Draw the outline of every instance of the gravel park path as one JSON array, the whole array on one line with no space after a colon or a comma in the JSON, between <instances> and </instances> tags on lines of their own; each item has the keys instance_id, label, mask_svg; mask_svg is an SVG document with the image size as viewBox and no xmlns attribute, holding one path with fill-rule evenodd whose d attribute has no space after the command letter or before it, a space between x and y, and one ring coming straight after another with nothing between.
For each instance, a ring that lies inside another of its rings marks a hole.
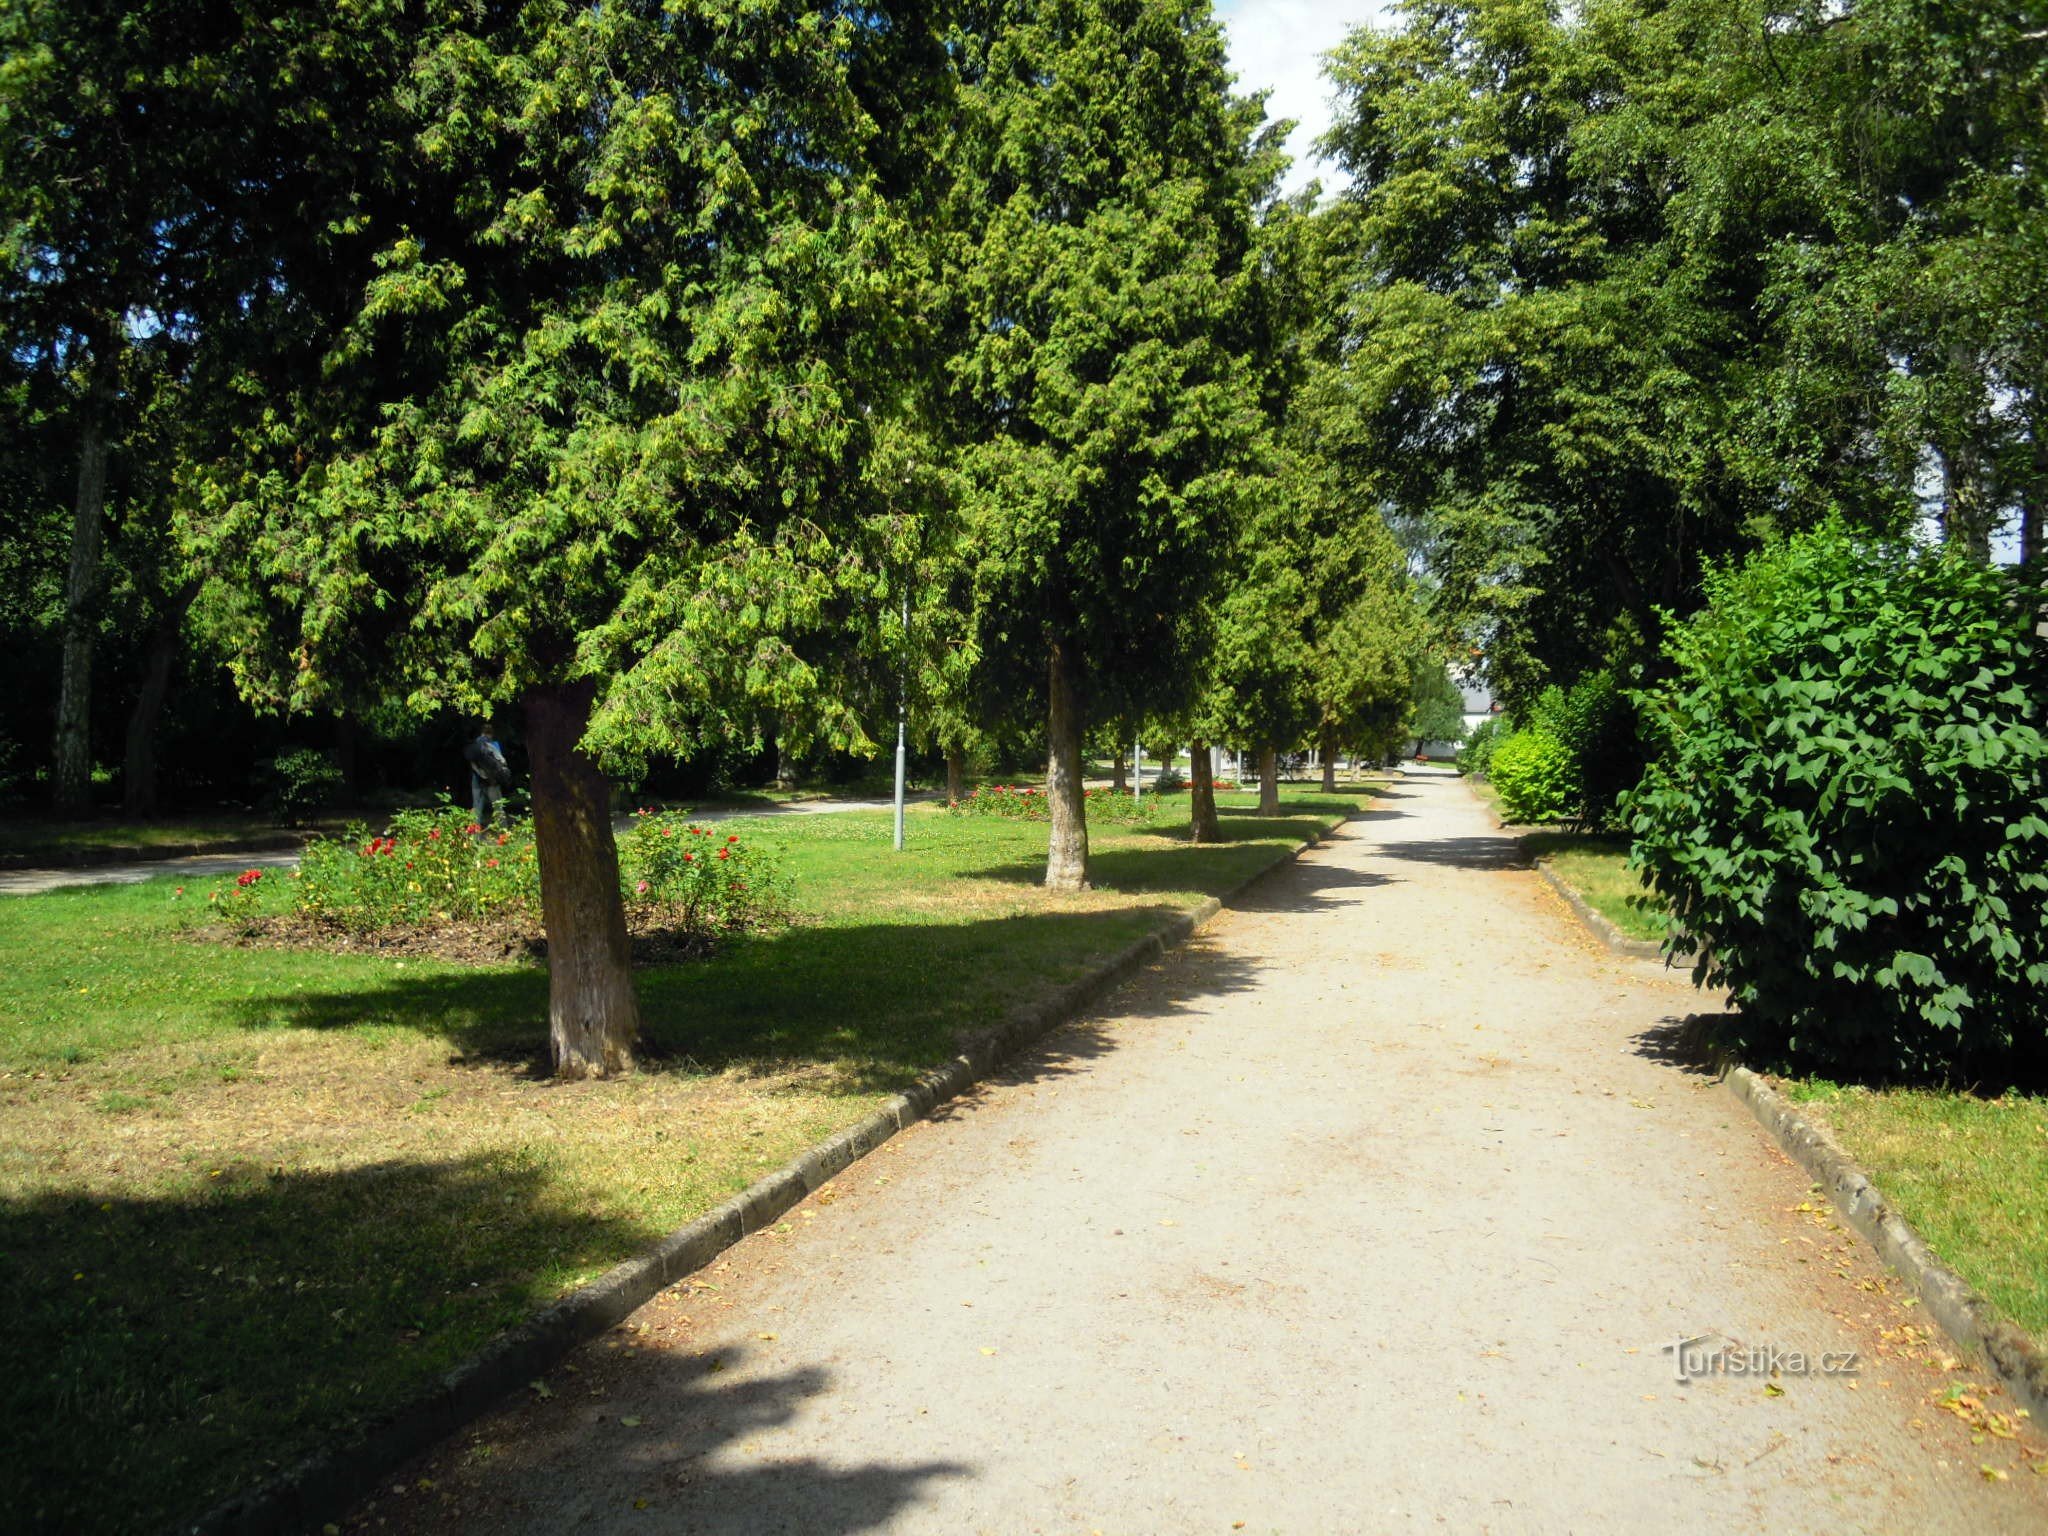
<instances>
[{"instance_id":1,"label":"gravel park path","mask_svg":"<svg viewBox=\"0 0 2048 1536\"><path fill-rule=\"evenodd\" d=\"M1702 1003L1682 977L1598 949L1456 780L1413 773L1387 799L1003 1076L857 1165L826 1189L415 1467L342 1524L395 1531L694 1533L1663 1532L2048 1531L2048 1479L2027 1470L2024 1443L1979 1436L1939 1399L1965 1381L1994 1409L2013 1406L1948 1349L1730 1094L1673 1060L1671 1034ZM1810 1372L1676 1379L1671 1342L1705 1337L1696 1350L1800 1352Z\"/></svg>"}]
</instances>

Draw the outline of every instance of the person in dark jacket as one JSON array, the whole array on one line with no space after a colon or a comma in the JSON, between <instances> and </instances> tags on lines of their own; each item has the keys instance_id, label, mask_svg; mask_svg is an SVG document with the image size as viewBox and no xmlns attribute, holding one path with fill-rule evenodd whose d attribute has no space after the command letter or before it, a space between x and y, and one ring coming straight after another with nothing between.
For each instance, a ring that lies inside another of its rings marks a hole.
<instances>
[{"instance_id":1,"label":"person in dark jacket","mask_svg":"<svg viewBox=\"0 0 2048 1536\"><path fill-rule=\"evenodd\" d=\"M470 768L472 795L473 817L478 826L488 825L493 814L503 820L502 803L505 791L511 782L511 774L500 743L494 737L488 722L480 722L476 734L464 747L464 757Z\"/></svg>"}]
</instances>

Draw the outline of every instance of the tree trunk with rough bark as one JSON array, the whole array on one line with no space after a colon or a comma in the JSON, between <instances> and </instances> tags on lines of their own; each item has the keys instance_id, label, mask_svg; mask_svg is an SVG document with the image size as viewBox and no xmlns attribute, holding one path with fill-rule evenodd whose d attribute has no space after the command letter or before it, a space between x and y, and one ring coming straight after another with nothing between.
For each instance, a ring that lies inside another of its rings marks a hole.
<instances>
[{"instance_id":1,"label":"tree trunk with rough bark","mask_svg":"<svg viewBox=\"0 0 2048 1536\"><path fill-rule=\"evenodd\" d=\"M1214 770L1212 749L1207 742L1196 740L1190 744L1191 841L1198 844L1220 842L1220 831L1214 795Z\"/></svg>"},{"instance_id":2,"label":"tree trunk with rough bark","mask_svg":"<svg viewBox=\"0 0 2048 1536\"><path fill-rule=\"evenodd\" d=\"M89 390L81 425L81 441L62 634L60 692L54 743L53 798L56 810L65 815L82 815L90 812L92 759L90 740L91 678L109 448L109 390L97 382Z\"/></svg>"},{"instance_id":3,"label":"tree trunk with rough bark","mask_svg":"<svg viewBox=\"0 0 2048 1536\"><path fill-rule=\"evenodd\" d=\"M1112 792L1123 792L1129 788L1129 774L1127 760L1125 755L1120 748L1115 754L1112 765Z\"/></svg>"},{"instance_id":4,"label":"tree trunk with rough bark","mask_svg":"<svg viewBox=\"0 0 2048 1536\"><path fill-rule=\"evenodd\" d=\"M1263 747L1259 755L1260 791L1258 810L1261 815L1278 815L1280 810L1278 779L1277 750L1271 747Z\"/></svg>"},{"instance_id":5,"label":"tree trunk with rough bark","mask_svg":"<svg viewBox=\"0 0 2048 1536\"><path fill-rule=\"evenodd\" d=\"M1981 462L1975 450L1955 449L1938 454L1942 477L1942 518L1944 542L1957 546L1980 563L1989 563L1991 551L1991 524Z\"/></svg>"},{"instance_id":6,"label":"tree trunk with rough bark","mask_svg":"<svg viewBox=\"0 0 2048 1536\"><path fill-rule=\"evenodd\" d=\"M1045 886L1052 890L1078 891L1088 887L1088 844L1083 795L1081 724L1075 692L1072 655L1064 642L1053 644L1048 657L1049 710L1049 757L1046 789L1051 819Z\"/></svg>"},{"instance_id":7,"label":"tree trunk with rough bark","mask_svg":"<svg viewBox=\"0 0 2048 1536\"><path fill-rule=\"evenodd\" d=\"M640 1028L610 809L610 783L596 761L579 748L595 697L595 682L586 680L529 691L525 701L535 831L550 976L550 1046L554 1075L575 1080L631 1071Z\"/></svg>"},{"instance_id":8,"label":"tree trunk with rough bark","mask_svg":"<svg viewBox=\"0 0 2048 1536\"><path fill-rule=\"evenodd\" d=\"M958 747L948 747L945 754L946 770L946 794L949 802L957 802L965 798L965 763L964 754Z\"/></svg>"},{"instance_id":9,"label":"tree trunk with rough bark","mask_svg":"<svg viewBox=\"0 0 2048 1536\"><path fill-rule=\"evenodd\" d=\"M159 810L156 739L171 676L182 643L184 619L199 589L194 582L170 597L152 632L146 649L139 693L127 721L124 757L123 787L124 813L135 819L153 819Z\"/></svg>"},{"instance_id":10,"label":"tree trunk with rough bark","mask_svg":"<svg viewBox=\"0 0 2048 1536\"><path fill-rule=\"evenodd\" d=\"M1338 751L1334 734L1325 732L1321 743L1322 791L1333 794L1337 792L1337 761Z\"/></svg>"}]
</instances>

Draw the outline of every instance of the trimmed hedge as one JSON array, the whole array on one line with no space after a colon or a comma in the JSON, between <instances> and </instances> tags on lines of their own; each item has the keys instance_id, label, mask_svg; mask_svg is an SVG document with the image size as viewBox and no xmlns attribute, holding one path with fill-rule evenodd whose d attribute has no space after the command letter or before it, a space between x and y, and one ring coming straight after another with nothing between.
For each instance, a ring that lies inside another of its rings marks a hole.
<instances>
[{"instance_id":1,"label":"trimmed hedge","mask_svg":"<svg viewBox=\"0 0 2048 1536\"><path fill-rule=\"evenodd\" d=\"M1828 527L1709 578L1707 607L1669 641L1676 678L1641 701L1665 749L1628 802L1636 863L1675 912L1671 949L1696 958L1695 979L1729 987L1740 1015L1724 1042L1754 1064L1812 1070L1848 1080L2048 1081L2048 758L2041 717L2048 690L2048 648L2036 632L2035 605L2010 574L1908 543L1868 541Z\"/></svg>"}]
</instances>

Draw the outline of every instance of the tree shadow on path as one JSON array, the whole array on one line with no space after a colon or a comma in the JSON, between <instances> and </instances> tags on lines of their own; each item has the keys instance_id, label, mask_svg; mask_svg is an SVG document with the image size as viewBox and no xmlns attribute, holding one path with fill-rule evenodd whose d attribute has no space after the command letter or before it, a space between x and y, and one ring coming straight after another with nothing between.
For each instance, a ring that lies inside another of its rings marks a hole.
<instances>
[{"instance_id":1,"label":"tree shadow on path","mask_svg":"<svg viewBox=\"0 0 2048 1536\"><path fill-rule=\"evenodd\" d=\"M1726 1009L1667 1017L1633 1036L1630 1043L1636 1056L1692 1077L1719 1079L1731 1064L1711 1043L1732 1017Z\"/></svg>"},{"instance_id":2,"label":"tree shadow on path","mask_svg":"<svg viewBox=\"0 0 2048 1536\"><path fill-rule=\"evenodd\" d=\"M1455 869L1488 872L1531 868L1531 862L1521 845L1513 838L1496 834L1490 835L1388 841L1375 848L1374 857L1428 864Z\"/></svg>"}]
</instances>

